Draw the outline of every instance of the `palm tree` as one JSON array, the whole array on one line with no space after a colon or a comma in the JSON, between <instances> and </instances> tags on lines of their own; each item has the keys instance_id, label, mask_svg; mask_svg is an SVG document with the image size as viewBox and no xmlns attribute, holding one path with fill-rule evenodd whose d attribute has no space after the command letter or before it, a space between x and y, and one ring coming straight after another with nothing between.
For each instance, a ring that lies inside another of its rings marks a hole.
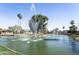
<instances>
[{"instance_id":1,"label":"palm tree","mask_svg":"<svg viewBox=\"0 0 79 59\"><path fill-rule=\"evenodd\" d=\"M70 23L72 25L76 24L75 23L73 19Z\"/></svg>"},{"instance_id":2,"label":"palm tree","mask_svg":"<svg viewBox=\"0 0 79 59\"><path fill-rule=\"evenodd\" d=\"M18 15L17 13L17 17L19 18L19 26L21 26L22 15L20 13ZM21 29L19 27L18 30L19 34L21 31Z\"/></svg>"},{"instance_id":3,"label":"palm tree","mask_svg":"<svg viewBox=\"0 0 79 59\"><path fill-rule=\"evenodd\" d=\"M63 28L63 35L64 33L65 26L61 27Z\"/></svg>"},{"instance_id":4,"label":"palm tree","mask_svg":"<svg viewBox=\"0 0 79 59\"><path fill-rule=\"evenodd\" d=\"M19 18L19 26L21 26L22 15L20 13L18 15L17 13L17 17Z\"/></svg>"},{"instance_id":5,"label":"palm tree","mask_svg":"<svg viewBox=\"0 0 79 59\"><path fill-rule=\"evenodd\" d=\"M61 27L64 29L65 29L65 26Z\"/></svg>"}]
</instances>

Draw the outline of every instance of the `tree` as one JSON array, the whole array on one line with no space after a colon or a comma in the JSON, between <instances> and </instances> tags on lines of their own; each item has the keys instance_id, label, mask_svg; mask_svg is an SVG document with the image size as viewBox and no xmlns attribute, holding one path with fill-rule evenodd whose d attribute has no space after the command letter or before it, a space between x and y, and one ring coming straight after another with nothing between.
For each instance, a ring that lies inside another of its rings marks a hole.
<instances>
[{"instance_id":1,"label":"tree","mask_svg":"<svg viewBox=\"0 0 79 59\"><path fill-rule=\"evenodd\" d=\"M47 28L46 27L48 19L46 16L39 14L35 15L33 15L31 19L35 21L39 22L39 31L44 33L45 31L46 33Z\"/></svg>"},{"instance_id":2,"label":"tree","mask_svg":"<svg viewBox=\"0 0 79 59\"><path fill-rule=\"evenodd\" d=\"M76 23L72 20L70 23L72 25L68 28L70 28L70 32L71 34L75 34L77 32L77 28L74 24Z\"/></svg>"},{"instance_id":3,"label":"tree","mask_svg":"<svg viewBox=\"0 0 79 59\"><path fill-rule=\"evenodd\" d=\"M76 24L75 23L73 19L70 23L72 25Z\"/></svg>"},{"instance_id":4,"label":"tree","mask_svg":"<svg viewBox=\"0 0 79 59\"><path fill-rule=\"evenodd\" d=\"M8 30L12 32L13 32L13 27L11 26L7 28L9 29Z\"/></svg>"},{"instance_id":5,"label":"tree","mask_svg":"<svg viewBox=\"0 0 79 59\"><path fill-rule=\"evenodd\" d=\"M22 15L20 13L18 15L17 13L17 17L19 18L19 26L21 26Z\"/></svg>"},{"instance_id":6,"label":"tree","mask_svg":"<svg viewBox=\"0 0 79 59\"><path fill-rule=\"evenodd\" d=\"M57 33L58 35L59 28L55 28L54 30L56 35Z\"/></svg>"},{"instance_id":7,"label":"tree","mask_svg":"<svg viewBox=\"0 0 79 59\"><path fill-rule=\"evenodd\" d=\"M15 25L16 26L12 26L8 27L8 30L13 32L14 33L21 33L23 30L21 26Z\"/></svg>"},{"instance_id":8,"label":"tree","mask_svg":"<svg viewBox=\"0 0 79 59\"><path fill-rule=\"evenodd\" d=\"M0 28L0 35L1 33L3 30L4 29Z\"/></svg>"},{"instance_id":9,"label":"tree","mask_svg":"<svg viewBox=\"0 0 79 59\"><path fill-rule=\"evenodd\" d=\"M64 29L65 29L65 26L61 27Z\"/></svg>"},{"instance_id":10,"label":"tree","mask_svg":"<svg viewBox=\"0 0 79 59\"><path fill-rule=\"evenodd\" d=\"M2 27L1 29L0 27L0 31L3 31Z\"/></svg>"},{"instance_id":11,"label":"tree","mask_svg":"<svg viewBox=\"0 0 79 59\"><path fill-rule=\"evenodd\" d=\"M77 32L77 27L75 25L71 25L73 26L70 26L70 30L71 34L73 34Z\"/></svg>"}]
</instances>

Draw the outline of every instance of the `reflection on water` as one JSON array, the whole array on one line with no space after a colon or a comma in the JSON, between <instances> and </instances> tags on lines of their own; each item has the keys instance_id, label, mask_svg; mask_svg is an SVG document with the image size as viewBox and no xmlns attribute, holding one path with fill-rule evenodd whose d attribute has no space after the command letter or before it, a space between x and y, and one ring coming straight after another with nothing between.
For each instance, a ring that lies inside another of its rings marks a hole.
<instances>
[{"instance_id":1,"label":"reflection on water","mask_svg":"<svg viewBox=\"0 0 79 59\"><path fill-rule=\"evenodd\" d=\"M14 39L16 38L7 38L9 39L5 38L0 38L0 45L6 46L21 53L24 54L40 55L63 55L61 54L65 55L78 54L79 54L79 42L75 41L71 38L67 36L61 35L54 36L52 35L48 35L48 37L44 38L47 40L42 40L34 42L32 42L28 44L27 41L22 41L17 39L19 38Z\"/></svg>"},{"instance_id":2,"label":"reflection on water","mask_svg":"<svg viewBox=\"0 0 79 59\"><path fill-rule=\"evenodd\" d=\"M74 53L75 54L79 54L79 42L75 41L73 39L69 42L71 42L72 49Z\"/></svg>"}]
</instances>

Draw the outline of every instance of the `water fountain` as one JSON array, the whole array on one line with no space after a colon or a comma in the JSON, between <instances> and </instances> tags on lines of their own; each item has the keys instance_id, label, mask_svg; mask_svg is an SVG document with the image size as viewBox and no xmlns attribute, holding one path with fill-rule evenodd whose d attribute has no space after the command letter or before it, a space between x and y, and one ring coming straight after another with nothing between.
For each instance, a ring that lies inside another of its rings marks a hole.
<instances>
[{"instance_id":1,"label":"water fountain","mask_svg":"<svg viewBox=\"0 0 79 59\"><path fill-rule=\"evenodd\" d=\"M39 30L39 21L37 21L37 16L35 16L33 20L32 18L29 22L29 25L30 29L32 32L34 36L34 38L37 38L37 34ZM32 4L31 7L32 14L35 15L37 14L36 9L34 4Z\"/></svg>"},{"instance_id":2,"label":"water fountain","mask_svg":"<svg viewBox=\"0 0 79 59\"><path fill-rule=\"evenodd\" d=\"M37 34L39 30L39 22L35 21L36 20L31 19L29 23L30 30L32 31L35 37L37 37Z\"/></svg>"},{"instance_id":3,"label":"water fountain","mask_svg":"<svg viewBox=\"0 0 79 59\"><path fill-rule=\"evenodd\" d=\"M37 36L38 29L39 25L39 22L36 21L37 19L36 15L33 20L32 18L29 22L29 25L30 29L33 33L36 38ZM36 9L34 4L32 4L31 7L31 14L32 16L37 14Z\"/></svg>"},{"instance_id":4,"label":"water fountain","mask_svg":"<svg viewBox=\"0 0 79 59\"><path fill-rule=\"evenodd\" d=\"M38 35L37 35L39 31L39 21L37 21L37 16L35 16L33 20L32 18L29 22L29 24L30 30L31 30L33 34L31 35L31 39L33 39L33 41L43 40L41 39L42 38L38 39ZM36 9L34 4L32 4L31 7L31 11L33 15L32 16L37 14Z\"/></svg>"}]
</instances>

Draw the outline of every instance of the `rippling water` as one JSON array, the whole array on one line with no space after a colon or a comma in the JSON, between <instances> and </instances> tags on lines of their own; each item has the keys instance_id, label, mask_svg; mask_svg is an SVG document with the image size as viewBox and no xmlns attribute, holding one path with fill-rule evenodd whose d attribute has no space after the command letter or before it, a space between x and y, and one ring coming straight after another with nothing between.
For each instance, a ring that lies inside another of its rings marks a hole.
<instances>
[{"instance_id":1,"label":"rippling water","mask_svg":"<svg viewBox=\"0 0 79 59\"><path fill-rule=\"evenodd\" d=\"M27 43L27 41L24 41L28 39L26 38L12 38L14 37L10 38L7 38L3 37L5 38L0 38L0 45L2 45L10 48L19 52L23 54L27 54L38 55L70 55L75 54L73 55L78 54L79 54L79 42L75 41L71 38L69 36L61 35L47 35L44 40L34 41L29 42L31 43Z\"/></svg>"}]
</instances>

